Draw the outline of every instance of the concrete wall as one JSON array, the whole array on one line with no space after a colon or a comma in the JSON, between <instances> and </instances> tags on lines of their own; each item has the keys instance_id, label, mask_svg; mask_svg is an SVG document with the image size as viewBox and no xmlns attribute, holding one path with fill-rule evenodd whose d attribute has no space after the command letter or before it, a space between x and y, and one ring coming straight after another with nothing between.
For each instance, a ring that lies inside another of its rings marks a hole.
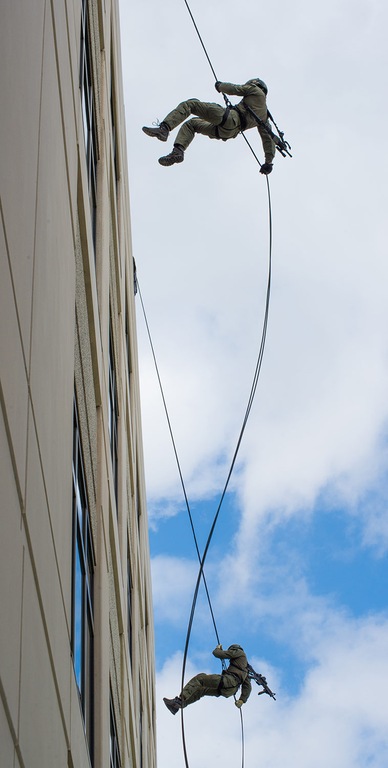
<instances>
[{"instance_id":1,"label":"concrete wall","mask_svg":"<svg viewBox=\"0 0 388 768\"><path fill-rule=\"evenodd\" d=\"M73 402L76 396L95 556L94 589L94 737L92 764L109 767L109 700L113 700L122 766L155 766L154 652L147 523L140 416L133 278L117 0L92 0L88 3L97 125L97 225L94 245L90 209L79 78L81 0L2 0L0 32L0 471L0 768L27 766L31 768L80 768L91 764L71 653L73 528L72 505ZM109 438L108 399L108 352L110 323L113 332L118 401L118 493L115 497ZM132 578L132 648L130 653L127 629L127 559L129 555ZM117 145L116 169L113 152L111 108L112 71Z\"/></svg>"}]
</instances>

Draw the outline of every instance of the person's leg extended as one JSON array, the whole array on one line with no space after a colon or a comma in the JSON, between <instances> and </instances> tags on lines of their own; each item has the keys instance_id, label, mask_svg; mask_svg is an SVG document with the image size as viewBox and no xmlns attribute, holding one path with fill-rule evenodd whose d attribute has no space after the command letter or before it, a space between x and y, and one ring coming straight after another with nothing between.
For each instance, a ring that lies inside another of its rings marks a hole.
<instances>
[{"instance_id":1,"label":"person's leg extended","mask_svg":"<svg viewBox=\"0 0 388 768\"><path fill-rule=\"evenodd\" d=\"M177 135L172 152L164 157L159 158L159 163L162 165L167 166L184 161L184 153L192 141L196 133L200 133L208 136L212 138L216 138L216 130L215 126L208 122L199 118L193 118L183 123Z\"/></svg>"},{"instance_id":2,"label":"person's leg extended","mask_svg":"<svg viewBox=\"0 0 388 768\"><path fill-rule=\"evenodd\" d=\"M168 139L169 133L192 114L197 116L214 125L218 125L221 121L224 113L224 108L218 104L203 102L193 98L180 103L176 108L169 113L160 124L154 127L150 127L144 126L142 130L149 136L154 137L164 142Z\"/></svg>"},{"instance_id":3,"label":"person's leg extended","mask_svg":"<svg viewBox=\"0 0 388 768\"><path fill-rule=\"evenodd\" d=\"M219 686L221 679L221 675L208 675L204 673L200 673L190 680L184 687L180 695L172 699L163 698L164 702L168 709L175 715L180 708L183 708L197 701L204 696L219 696Z\"/></svg>"},{"instance_id":4,"label":"person's leg extended","mask_svg":"<svg viewBox=\"0 0 388 768\"><path fill-rule=\"evenodd\" d=\"M167 166L184 161L184 153L194 138L195 134L198 133L205 135L211 138L217 138L216 132L217 130L215 125L201 118L191 118L193 119L185 121L179 130L171 153L158 159L160 164L166 166Z\"/></svg>"},{"instance_id":5,"label":"person's leg extended","mask_svg":"<svg viewBox=\"0 0 388 768\"><path fill-rule=\"evenodd\" d=\"M183 708L197 701L204 696L219 696L219 691L218 690L221 678L221 676L217 674L209 675L204 673L200 673L190 680L184 687L181 694L182 706Z\"/></svg>"}]
</instances>

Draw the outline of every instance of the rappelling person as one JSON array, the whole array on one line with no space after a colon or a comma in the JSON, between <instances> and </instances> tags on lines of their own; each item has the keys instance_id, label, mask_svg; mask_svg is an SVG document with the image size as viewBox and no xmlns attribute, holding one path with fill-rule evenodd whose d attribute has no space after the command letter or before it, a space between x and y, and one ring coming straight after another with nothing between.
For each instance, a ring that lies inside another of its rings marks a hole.
<instances>
[{"instance_id":1,"label":"rappelling person","mask_svg":"<svg viewBox=\"0 0 388 768\"><path fill-rule=\"evenodd\" d=\"M227 697L234 696L241 686L239 698L234 703L239 709L247 701L251 692L251 684L248 674L248 663L246 655L242 647L237 644L230 645L227 650L223 650L220 643L212 652L215 657L230 660L229 666L221 674L211 674L199 673L185 685L180 695L172 699L163 698L164 703L171 713L175 715L179 710L197 701L204 696Z\"/></svg>"},{"instance_id":2,"label":"rappelling person","mask_svg":"<svg viewBox=\"0 0 388 768\"><path fill-rule=\"evenodd\" d=\"M272 171L276 147L275 141L279 138L272 133L269 123L266 99L268 89L266 84L260 78L254 78L241 85L217 81L214 86L219 93L244 97L237 105L233 106L226 100L226 108L216 103L202 102L194 98L188 100L181 103L171 112L164 119L160 124L154 127L143 127L142 129L148 136L155 137L164 142L168 139L170 132L192 114L197 116L183 123L178 133L171 153L159 159L159 163L164 166L169 166L184 161L184 153L193 139L196 132L214 139L220 139L224 141L234 138L242 131L256 127L261 137L266 161L261 166L260 173L267 175Z\"/></svg>"}]
</instances>

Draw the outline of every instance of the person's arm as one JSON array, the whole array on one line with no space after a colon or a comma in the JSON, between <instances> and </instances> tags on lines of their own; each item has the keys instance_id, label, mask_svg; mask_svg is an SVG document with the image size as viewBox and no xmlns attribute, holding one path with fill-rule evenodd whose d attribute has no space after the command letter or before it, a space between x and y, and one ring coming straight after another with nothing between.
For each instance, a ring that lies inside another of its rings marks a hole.
<instances>
[{"instance_id":1,"label":"person's arm","mask_svg":"<svg viewBox=\"0 0 388 768\"><path fill-rule=\"evenodd\" d=\"M245 653L241 647L234 648L230 648L227 650L222 650L222 645L220 644L213 650L212 654L218 658L231 660L239 657L244 656L245 658Z\"/></svg>"},{"instance_id":2,"label":"person's arm","mask_svg":"<svg viewBox=\"0 0 388 768\"><path fill-rule=\"evenodd\" d=\"M226 651L222 649L222 645L217 645L217 647L212 652L215 657L221 659L229 659L231 658L230 654Z\"/></svg>"},{"instance_id":3,"label":"person's arm","mask_svg":"<svg viewBox=\"0 0 388 768\"><path fill-rule=\"evenodd\" d=\"M249 677L247 677L244 681L242 685L241 691L239 699L244 702L245 704L248 699L251 693L252 689L251 683Z\"/></svg>"},{"instance_id":4,"label":"person's arm","mask_svg":"<svg viewBox=\"0 0 388 768\"><path fill-rule=\"evenodd\" d=\"M249 678L247 677L243 683L242 686L240 696L235 702L236 707L241 708L243 704L245 704L249 697L251 693L252 688L251 683Z\"/></svg>"},{"instance_id":5,"label":"person's arm","mask_svg":"<svg viewBox=\"0 0 388 768\"><path fill-rule=\"evenodd\" d=\"M258 125L257 128L259 133L261 137L263 148L265 156L265 163L272 164L275 156L276 150L276 146L272 138L268 132L262 126Z\"/></svg>"},{"instance_id":6,"label":"person's arm","mask_svg":"<svg viewBox=\"0 0 388 768\"><path fill-rule=\"evenodd\" d=\"M243 97L248 95L253 94L257 91L257 87L253 84L247 84L239 85L231 83L225 82L217 81L216 86L217 91L224 93L228 95L234 95Z\"/></svg>"}]
</instances>

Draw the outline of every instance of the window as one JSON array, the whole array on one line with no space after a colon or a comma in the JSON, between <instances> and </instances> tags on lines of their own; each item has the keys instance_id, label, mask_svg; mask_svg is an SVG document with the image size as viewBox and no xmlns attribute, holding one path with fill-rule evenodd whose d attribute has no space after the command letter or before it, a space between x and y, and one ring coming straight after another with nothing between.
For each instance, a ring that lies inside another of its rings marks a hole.
<instances>
[{"instance_id":1,"label":"window","mask_svg":"<svg viewBox=\"0 0 388 768\"><path fill-rule=\"evenodd\" d=\"M73 555L72 578L72 650L74 670L79 694L85 729L91 757L93 753L93 677L94 631L93 583L94 565L94 557L88 504L77 408L74 397L73 447L73 465L72 469L73 483Z\"/></svg>"},{"instance_id":2,"label":"window","mask_svg":"<svg viewBox=\"0 0 388 768\"><path fill-rule=\"evenodd\" d=\"M112 696L112 692L110 695L110 768L120 768L121 764L120 757L119 746L117 734L116 722L114 710Z\"/></svg>"},{"instance_id":3,"label":"window","mask_svg":"<svg viewBox=\"0 0 388 768\"><path fill-rule=\"evenodd\" d=\"M129 655L132 663L132 577L129 546L129 540L127 543L127 632L129 651Z\"/></svg>"},{"instance_id":4,"label":"window","mask_svg":"<svg viewBox=\"0 0 388 768\"><path fill-rule=\"evenodd\" d=\"M136 469L136 504L138 521L140 518L142 511L141 504L140 485L139 478L138 469Z\"/></svg>"},{"instance_id":5,"label":"window","mask_svg":"<svg viewBox=\"0 0 388 768\"><path fill-rule=\"evenodd\" d=\"M112 130L112 145L116 187L119 177L118 161L116 120L115 99L114 76L113 60L111 63L111 72L110 95L111 126ZM113 42L112 42L111 50L114 51Z\"/></svg>"},{"instance_id":6,"label":"window","mask_svg":"<svg viewBox=\"0 0 388 768\"><path fill-rule=\"evenodd\" d=\"M125 330L126 351L127 365L128 381L128 385L129 391L131 388L131 376L132 372L131 357L131 344L130 340L129 317L129 309L128 302L126 302Z\"/></svg>"},{"instance_id":7,"label":"window","mask_svg":"<svg viewBox=\"0 0 388 768\"><path fill-rule=\"evenodd\" d=\"M143 703L141 689L141 679L139 675L139 684L140 698L139 721L140 748L140 760L139 764L140 768L143 768Z\"/></svg>"},{"instance_id":8,"label":"window","mask_svg":"<svg viewBox=\"0 0 388 768\"><path fill-rule=\"evenodd\" d=\"M97 130L93 81L91 50L90 45L90 30L88 6L88 0L82 0L81 7L81 33L80 56L80 81L82 116L86 156L90 208L92 225L93 239L94 245L96 236L96 216L97 194Z\"/></svg>"},{"instance_id":9,"label":"window","mask_svg":"<svg viewBox=\"0 0 388 768\"><path fill-rule=\"evenodd\" d=\"M112 463L115 497L117 504L118 486L118 412L117 389L117 383L112 332L111 326L109 336L109 348L108 375L109 379L108 383L109 389L109 425L110 443Z\"/></svg>"}]
</instances>

